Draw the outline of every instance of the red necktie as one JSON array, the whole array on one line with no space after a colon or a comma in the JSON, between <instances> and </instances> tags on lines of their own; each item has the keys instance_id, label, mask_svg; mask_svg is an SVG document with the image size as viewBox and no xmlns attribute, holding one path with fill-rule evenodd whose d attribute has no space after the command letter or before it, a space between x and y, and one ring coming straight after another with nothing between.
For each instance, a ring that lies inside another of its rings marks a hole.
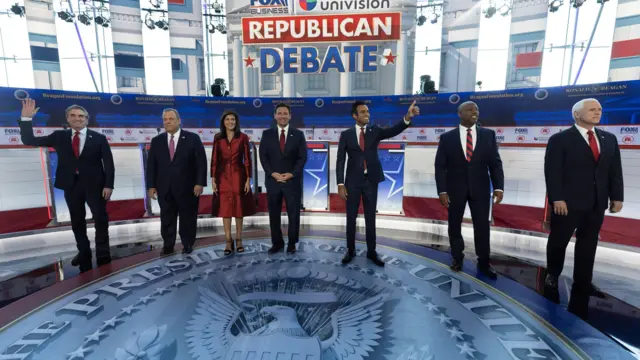
<instances>
[{"instance_id":1,"label":"red necktie","mask_svg":"<svg viewBox=\"0 0 640 360\"><path fill-rule=\"evenodd\" d=\"M169 148L171 162L173 160L175 153L175 148L174 135L171 135L170 139Z\"/></svg>"},{"instance_id":2,"label":"red necktie","mask_svg":"<svg viewBox=\"0 0 640 360\"><path fill-rule=\"evenodd\" d=\"M590 130L587 132L588 136L589 145L592 151L595 161L599 161L600 152L598 148L598 145L595 138L593 131Z\"/></svg>"},{"instance_id":3,"label":"red necktie","mask_svg":"<svg viewBox=\"0 0 640 360\"><path fill-rule=\"evenodd\" d=\"M72 140L72 147L74 154L76 158L79 158L80 154L80 140L79 136L80 132L78 131L76 131L74 136Z\"/></svg>"},{"instance_id":4,"label":"red necktie","mask_svg":"<svg viewBox=\"0 0 640 360\"><path fill-rule=\"evenodd\" d=\"M285 134L284 129L281 130L280 139L280 148L282 153L284 152L285 144Z\"/></svg>"},{"instance_id":5,"label":"red necktie","mask_svg":"<svg viewBox=\"0 0 640 360\"><path fill-rule=\"evenodd\" d=\"M365 128L364 126L360 128L361 130L359 137L359 145L362 151L364 152L365 148L365 136L364 132ZM366 160L364 160L364 168L366 171L367 167Z\"/></svg>"},{"instance_id":6,"label":"red necktie","mask_svg":"<svg viewBox=\"0 0 640 360\"><path fill-rule=\"evenodd\" d=\"M467 161L470 162L473 154L473 141L471 129L468 129L467 132L466 151L466 153Z\"/></svg>"}]
</instances>

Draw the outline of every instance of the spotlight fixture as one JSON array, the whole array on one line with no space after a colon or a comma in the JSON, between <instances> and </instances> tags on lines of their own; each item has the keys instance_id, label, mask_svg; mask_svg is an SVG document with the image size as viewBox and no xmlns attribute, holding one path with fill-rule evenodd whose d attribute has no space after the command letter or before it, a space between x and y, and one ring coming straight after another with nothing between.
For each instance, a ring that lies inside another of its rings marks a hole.
<instances>
[{"instance_id":1,"label":"spotlight fixture","mask_svg":"<svg viewBox=\"0 0 640 360\"><path fill-rule=\"evenodd\" d=\"M422 26L426 21L426 17L424 15L420 15L417 19L417 24L418 26Z\"/></svg>"},{"instance_id":2,"label":"spotlight fixture","mask_svg":"<svg viewBox=\"0 0 640 360\"><path fill-rule=\"evenodd\" d=\"M101 26L106 28L109 27L110 19L109 19L102 15L97 15L94 20L97 25Z\"/></svg>"},{"instance_id":3,"label":"spotlight fixture","mask_svg":"<svg viewBox=\"0 0 640 360\"><path fill-rule=\"evenodd\" d=\"M72 23L75 16L76 15L71 13L67 10L62 10L57 13L57 14L60 19L67 22Z\"/></svg>"},{"instance_id":4,"label":"spotlight fixture","mask_svg":"<svg viewBox=\"0 0 640 360\"><path fill-rule=\"evenodd\" d=\"M563 5L563 1L561 0L554 0L549 3L549 11L553 13L554 12L558 11L561 6Z\"/></svg>"},{"instance_id":5,"label":"spotlight fixture","mask_svg":"<svg viewBox=\"0 0 640 360\"><path fill-rule=\"evenodd\" d=\"M25 7L23 6L21 6L17 3L13 4L10 9L14 14L19 16L22 17L25 15Z\"/></svg>"},{"instance_id":6,"label":"spotlight fixture","mask_svg":"<svg viewBox=\"0 0 640 360\"><path fill-rule=\"evenodd\" d=\"M227 33L227 29L225 25L223 23L219 23L216 28L220 33L225 34Z\"/></svg>"},{"instance_id":7,"label":"spotlight fixture","mask_svg":"<svg viewBox=\"0 0 640 360\"><path fill-rule=\"evenodd\" d=\"M213 23L209 23L207 26L208 32L212 34L215 33L215 25Z\"/></svg>"},{"instance_id":8,"label":"spotlight fixture","mask_svg":"<svg viewBox=\"0 0 640 360\"><path fill-rule=\"evenodd\" d=\"M438 14L434 12L435 13L431 13L429 17L430 19L430 23L432 24L436 24L439 18L439 16Z\"/></svg>"},{"instance_id":9,"label":"spotlight fixture","mask_svg":"<svg viewBox=\"0 0 640 360\"><path fill-rule=\"evenodd\" d=\"M217 1L216 1L212 4L213 10L214 8L215 13L221 13L223 6Z\"/></svg>"},{"instance_id":10,"label":"spotlight fixture","mask_svg":"<svg viewBox=\"0 0 640 360\"><path fill-rule=\"evenodd\" d=\"M498 13L499 12L501 16L507 16L509 13L511 9L511 7L505 3L498 9Z\"/></svg>"},{"instance_id":11,"label":"spotlight fixture","mask_svg":"<svg viewBox=\"0 0 640 360\"><path fill-rule=\"evenodd\" d=\"M586 0L572 0L573 6L574 8L578 8L582 6Z\"/></svg>"},{"instance_id":12,"label":"spotlight fixture","mask_svg":"<svg viewBox=\"0 0 640 360\"><path fill-rule=\"evenodd\" d=\"M490 18L494 15L495 15L497 11L496 7L492 4L487 9L483 11L485 15L485 18Z\"/></svg>"},{"instance_id":13,"label":"spotlight fixture","mask_svg":"<svg viewBox=\"0 0 640 360\"><path fill-rule=\"evenodd\" d=\"M162 19L160 20L155 22L155 26L160 29L165 30L165 31L169 29L169 26L168 21L164 20L166 19Z\"/></svg>"},{"instance_id":14,"label":"spotlight fixture","mask_svg":"<svg viewBox=\"0 0 640 360\"><path fill-rule=\"evenodd\" d=\"M151 17L151 13L147 13L145 17L145 21L144 22L148 29L149 28L151 30L155 29L155 23L153 19Z\"/></svg>"},{"instance_id":15,"label":"spotlight fixture","mask_svg":"<svg viewBox=\"0 0 640 360\"><path fill-rule=\"evenodd\" d=\"M85 13L81 13L77 18L79 22L87 26L91 24L91 22L92 18L87 14Z\"/></svg>"}]
</instances>

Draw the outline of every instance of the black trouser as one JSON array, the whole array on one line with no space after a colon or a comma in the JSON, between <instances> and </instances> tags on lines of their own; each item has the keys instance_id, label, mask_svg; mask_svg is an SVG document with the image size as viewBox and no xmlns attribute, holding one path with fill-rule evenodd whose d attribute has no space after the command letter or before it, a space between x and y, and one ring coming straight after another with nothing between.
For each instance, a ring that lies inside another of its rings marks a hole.
<instances>
[{"instance_id":1,"label":"black trouser","mask_svg":"<svg viewBox=\"0 0 640 360\"><path fill-rule=\"evenodd\" d=\"M488 266L490 258L490 223L489 218L492 198L490 196L486 196L475 198L471 198L467 195L456 195L449 194L450 204L448 210L448 232L452 256L455 260L462 261L464 248L464 241L461 232L461 226L467 201L469 204L472 218L474 234L474 243L479 266Z\"/></svg>"},{"instance_id":2,"label":"black trouser","mask_svg":"<svg viewBox=\"0 0 640 360\"><path fill-rule=\"evenodd\" d=\"M283 246L284 242L281 227L282 201L284 197L288 218L288 243L293 244L298 243L300 223L301 193L300 185L293 183L289 184L277 183L267 187L267 194L269 217L272 245Z\"/></svg>"},{"instance_id":3,"label":"black trouser","mask_svg":"<svg viewBox=\"0 0 640 360\"><path fill-rule=\"evenodd\" d=\"M199 206L199 197L195 196L191 193L177 194L171 191L169 191L164 194L158 196L158 201L160 206L161 212L160 216L161 220L161 233L164 248L171 249L175 246L178 221L176 221L179 216L179 231L181 242L184 247L193 246L195 242L197 227L197 218Z\"/></svg>"},{"instance_id":4,"label":"black trouser","mask_svg":"<svg viewBox=\"0 0 640 360\"><path fill-rule=\"evenodd\" d=\"M362 199L364 212L367 249L367 254L372 256L376 254L376 215L378 188L378 183L372 183L365 174L365 180L361 183L353 184L349 184L347 191L346 209L347 215L347 247L349 252L355 252L355 245L356 223L360 201Z\"/></svg>"},{"instance_id":5,"label":"black trouser","mask_svg":"<svg viewBox=\"0 0 640 360\"><path fill-rule=\"evenodd\" d=\"M79 252L78 263L81 271L85 271L92 268L92 254L86 228L86 215L85 202L89 207L93 216L95 230L96 257L98 266L111 262L109 243L108 223L109 221L106 209L106 201L102 195L102 188L88 188L84 182L76 180L73 188L64 191L64 196L70 213L72 229L76 240L77 248Z\"/></svg>"},{"instance_id":6,"label":"black trouser","mask_svg":"<svg viewBox=\"0 0 640 360\"><path fill-rule=\"evenodd\" d=\"M598 235L604 219L604 210L594 210L582 211L569 209L567 216L560 216L552 212L550 226L550 232L547 245L547 261L548 273L555 276L559 276L562 273L565 257L566 248L575 230L576 237L575 252L575 263L573 277L574 283L584 286L590 286L592 279L594 263L598 240Z\"/></svg>"}]
</instances>

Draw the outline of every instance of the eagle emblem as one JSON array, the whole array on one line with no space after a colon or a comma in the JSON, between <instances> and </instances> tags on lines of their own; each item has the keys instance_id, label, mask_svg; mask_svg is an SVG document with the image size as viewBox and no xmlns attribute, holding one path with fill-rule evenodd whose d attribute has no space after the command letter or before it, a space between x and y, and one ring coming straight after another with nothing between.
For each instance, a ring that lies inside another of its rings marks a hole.
<instances>
[{"instance_id":1,"label":"eagle emblem","mask_svg":"<svg viewBox=\"0 0 640 360\"><path fill-rule=\"evenodd\" d=\"M295 303L278 301L275 305L263 301L257 306L243 303L238 304L227 297L205 287L199 287L200 298L194 314L186 327L186 341L192 356L198 360L228 360L245 359L268 360L291 360L295 359L318 360L330 358L345 360L361 360L373 352L380 338L382 307L389 295L382 293L354 302L345 302L331 313L321 314L330 308L324 307L323 312L316 307L306 308ZM314 316L314 322L304 312L316 313L320 312L320 316Z\"/></svg>"}]
</instances>

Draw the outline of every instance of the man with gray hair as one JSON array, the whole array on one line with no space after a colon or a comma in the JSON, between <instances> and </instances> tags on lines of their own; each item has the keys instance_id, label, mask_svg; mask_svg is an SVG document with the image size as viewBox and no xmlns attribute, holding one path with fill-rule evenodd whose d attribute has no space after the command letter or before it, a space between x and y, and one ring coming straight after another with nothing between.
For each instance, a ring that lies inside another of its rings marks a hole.
<instances>
[{"instance_id":1,"label":"man with gray hair","mask_svg":"<svg viewBox=\"0 0 640 360\"><path fill-rule=\"evenodd\" d=\"M160 205L161 233L163 240L163 248L160 254L165 255L173 253L176 240L177 218L180 219L179 233L183 247L182 253L190 254L193 250L196 235L199 198L207 184L207 161L204 147L199 135L180 128L181 121L178 111L174 109L165 109L162 115L165 132L154 137L151 142L146 171L146 185L149 198L157 199Z\"/></svg>"},{"instance_id":2,"label":"man with gray hair","mask_svg":"<svg viewBox=\"0 0 640 360\"><path fill-rule=\"evenodd\" d=\"M105 203L110 199L114 185L115 170L112 154L106 136L86 128L89 114L82 106L74 105L68 107L65 113L69 129L55 131L48 136L34 137L32 120L38 110L33 99L22 100L22 108L20 126L22 143L25 145L54 148L58 157L58 165L56 171L55 187L64 191L64 196L70 213L72 229L76 240L78 253L72 261L73 266L79 265L81 273L92 269L92 253L87 235L85 202L89 207L95 224L96 257L98 267L111 263L108 228L108 216Z\"/></svg>"},{"instance_id":3,"label":"man with gray hair","mask_svg":"<svg viewBox=\"0 0 640 360\"><path fill-rule=\"evenodd\" d=\"M575 122L571 127L550 137L546 149L544 169L548 198L553 209L550 222L550 232L547 245L547 274L545 280L545 288L558 290L558 278L563 268L566 248L574 232L576 234L574 278L574 291L578 286L590 294L602 297L603 295L591 282L599 232L607 209L612 213L619 213L622 208L624 187L620 151L616 135L594 127L600 123L602 112L601 104L595 99L583 99L575 104L572 109L572 116Z\"/></svg>"}]
</instances>

